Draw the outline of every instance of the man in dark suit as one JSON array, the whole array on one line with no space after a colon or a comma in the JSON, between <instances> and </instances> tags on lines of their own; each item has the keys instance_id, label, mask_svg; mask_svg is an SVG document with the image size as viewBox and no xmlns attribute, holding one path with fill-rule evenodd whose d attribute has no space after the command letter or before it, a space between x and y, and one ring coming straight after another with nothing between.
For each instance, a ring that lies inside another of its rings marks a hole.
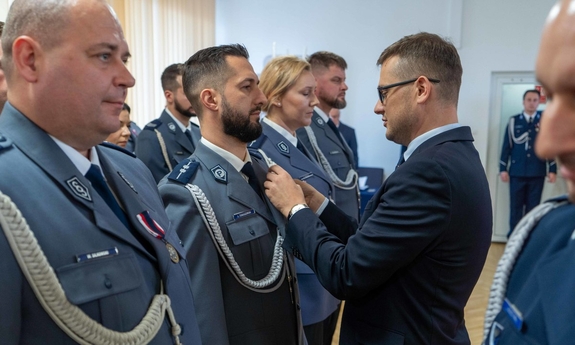
<instances>
[{"instance_id":1,"label":"man in dark suit","mask_svg":"<svg viewBox=\"0 0 575 345\"><path fill-rule=\"evenodd\" d=\"M488 183L478 154L474 147L470 128L458 125L456 111L462 72L459 56L454 45L433 34L420 33L403 38L386 49L378 60L381 70L378 91L380 98L375 107L375 112L381 115L388 139L408 147L404 155L404 161L388 178L366 207L359 226L311 187L301 182L297 186L287 173L276 166L272 167L265 184L266 193L277 208L289 219L285 232L284 247L303 259L316 273L321 283L335 296L346 300L340 338L342 344L470 344L464 320L464 307L481 272L491 240L492 212ZM345 231L350 228L358 229L354 236L345 236Z\"/></svg>"},{"instance_id":2,"label":"man in dark suit","mask_svg":"<svg viewBox=\"0 0 575 345\"><path fill-rule=\"evenodd\" d=\"M332 108L329 114L330 117L340 132L347 144L351 149L354 155L354 160L355 166L353 167L357 170L359 166L358 161L358 146L355 131L355 129L347 125L340 121L340 117L341 113L340 109Z\"/></svg>"},{"instance_id":3,"label":"man in dark suit","mask_svg":"<svg viewBox=\"0 0 575 345\"><path fill-rule=\"evenodd\" d=\"M119 128L119 116L128 88L134 86L134 79L125 64L130 55L120 24L105 0L54 1L15 0L11 6L2 40L5 54L2 59L10 92L0 120L0 191L12 199L14 207L4 195L0 203L0 271L0 337L2 345L104 343L201 344L185 255L176 233L171 228L152 176L141 162L124 150L99 144L111 133ZM19 208L29 227L27 231L13 207ZM171 311L163 312L170 303Z\"/></svg>"},{"instance_id":4,"label":"man in dark suit","mask_svg":"<svg viewBox=\"0 0 575 345\"><path fill-rule=\"evenodd\" d=\"M182 86L182 64L172 64L165 69L161 77L162 86L166 100L166 107L159 118L147 124L137 138L136 154L152 172L154 179L158 182L174 168L179 162L188 157L193 153L200 137L199 127L190 122L190 118L195 114L192 106L184 94Z\"/></svg>"},{"instance_id":5,"label":"man in dark suit","mask_svg":"<svg viewBox=\"0 0 575 345\"><path fill-rule=\"evenodd\" d=\"M561 173L567 183L568 195L553 199L538 206L522 219L508 241L494 278L485 319L485 345L512 345L545 344L553 345L572 344L575 338L573 323L575 319L574 299L575 275L572 267L575 260L575 243L573 234L575 227L575 143L575 109L573 105L575 90L573 83L575 76L575 63L572 58L572 53L575 48L575 17L571 1L561 1L552 8L544 29L536 65L536 74L547 95L552 97L541 120L540 129L535 147L536 154L543 159L557 159L561 166Z\"/></svg>"},{"instance_id":6,"label":"man in dark suit","mask_svg":"<svg viewBox=\"0 0 575 345\"><path fill-rule=\"evenodd\" d=\"M312 67L312 71L317 83L315 93L319 101L319 105L315 107L310 126L298 129L297 136L308 150L313 153L315 158L322 166L332 181L335 188L334 193L334 199L336 204L349 215L357 219L359 215L359 200L358 177L354 166L355 162L353 152L344 140L336 126L329 118L329 113L332 108L344 109L346 105L345 94L348 88L345 82L345 71L348 65L343 58L331 52L320 51L309 56L308 61Z\"/></svg>"},{"instance_id":7,"label":"man in dark suit","mask_svg":"<svg viewBox=\"0 0 575 345\"><path fill-rule=\"evenodd\" d=\"M510 223L509 236L522 217L540 203L544 184L545 176L548 176L549 182L554 183L556 176L556 165L554 160L542 160L535 155L535 142L540 129L541 111L536 111L540 101L540 90L533 89L525 91L523 98L524 109L522 113L512 116L506 128L502 146L500 162L500 174L501 182L510 182Z\"/></svg>"},{"instance_id":8,"label":"man in dark suit","mask_svg":"<svg viewBox=\"0 0 575 345\"><path fill-rule=\"evenodd\" d=\"M226 45L198 50L185 64L183 82L185 93L192 103L201 123L202 137L193 155L182 162L158 185L168 216L183 241L189 262L193 294L202 297L195 300L201 336L204 344L305 345L293 257L285 253L281 246L282 239L278 232L284 227L284 218L262 193L267 169L266 163L248 153L247 144L260 136L262 129L258 118L266 98L257 86L258 78L248 60L248 51L242 45Z\"/></svg>"}]
</instances>

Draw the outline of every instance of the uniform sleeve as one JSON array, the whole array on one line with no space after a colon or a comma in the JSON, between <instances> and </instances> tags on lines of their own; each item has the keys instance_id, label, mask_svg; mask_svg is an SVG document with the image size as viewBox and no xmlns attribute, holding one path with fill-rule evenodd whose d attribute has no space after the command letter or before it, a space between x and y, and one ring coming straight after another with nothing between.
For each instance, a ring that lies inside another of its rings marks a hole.
<instances>
[{"instance_id":1,"label":"uniform sleeve","mask_svg":"<svg viewBox=\"0 0 575 345\"><path fill-rule=\"evenodd\" d=\"M184 245L191 278L191 284L194 297L194 303L203 344L228 344L228 338L221 285L218 253L214 246L210 235L197 208L190 192L182 185L164 181L160 183L159 188L172 228L176 230Z\"/></svg>"},{"instance_id":2,"label":"uniform sleeve","mask_svg":"<svg viewBox=\"0 0 575 345\"><path fill-rule=\"evenodd\" d=\"M385 192L373 214L365 221L360 229L345 242L327 230L326 226L309 210L303 210L295 214L289 222L284 246L302 254L303 261L311 267L324 287L338 299L350 299L359 298L386 282L395 272L413 262L445 229L450 218L451 204L451 193L448 179L441 167L433 161L422 161L413 171L397 176L390 175ZM333 208L326 208L321 218L333 216ZM346 222L339 226L350 227L353 223Z\"/></svg>"}]
</instances>

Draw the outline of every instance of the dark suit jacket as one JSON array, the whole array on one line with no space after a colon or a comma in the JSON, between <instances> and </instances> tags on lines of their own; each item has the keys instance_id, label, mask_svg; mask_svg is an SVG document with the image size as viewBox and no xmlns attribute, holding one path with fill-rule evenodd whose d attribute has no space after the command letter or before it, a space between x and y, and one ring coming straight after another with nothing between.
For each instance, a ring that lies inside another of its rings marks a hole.
<instances>
[{"instance_id":1,"label":"dark suit jacket","mask_svg":"<svg viewBox=\"0 0 575 345\"><path fill-rule=\"evenodd\" d=\"M355 131L355 129L349 126L348 126L340 121L338 128L338 129L353 153L354 157L355 168L357 169L359 167L358 160L358 146Z\"/></svg>"},{"instance_id":2,"label":"dark suit jacket","mask_svg":"<svg viewBox=\"0 0 575 345\"><path fill-rule=\"evenodd\" d=\"M295 272L293 257L286 255L280 277L267 289L278 288L271 292L253 291L239 284L220 254L189 190L184 187L189 183L200 187L211 204L226 243L246 277L253 280L261 280L269 272L278 231L284 227L284 218L271 204L268 199L262 200L232 165L218 154L200 142L194 154L180 163L173 172L160 182L159 187L170 221L182 239L190 265L189 269L192 280L192 292L201 298L195 299L198 318L203 344L234 345L252 344L257 345L301 345L305 344L299 309L298 290L292 279ZM252 159L254 169L263 189L267 168L262 161ZM187 165L197 169L192 173L188 173L193 168L183 168Z\"/></svg>"},{"instance_id":3,"label":"dark suit jacket","mask_svg":"<svg viewBox=\"0 0 575 345\"><path fill-rule=\"evenodd\" d=\"M164 110L159 118L149 123L140 133L137 138L136 154L150 170L157 183L171 171L165 161L157 135L156 130L159 131L165 143L170 163L174 167L182 160L190 156L194 151L200 138L200 130L196 125L192 124L192 144L190 141L171 116Z\"/></svg>"},{"instance_id":4,"label":"dark suit jacket","mask_svg":"<svg viewBox=\"0 0 575 345\"><path fill-rule=\"evenodd\" d=\"M510 274L505 296L523 316L523 327L519 331L515 326L509 315L502 309L494 321L504 328L499 336L498 345L545 344L555 345L573 344L575 337L575 329L573 325L575 318L574 298L575 276L573 269L573 262L575 262L575 242L572 237L575 226L575 206L571 203L565 203L566 197L561 197L553 201L564 204L551 211L543 217L529 235Z\"/></svg>"},{"instance_id":5,"label":"dark suit jacket","mask_svg":"<svg viewBox=\"0 0 575 345\"><path fill-rule=\"evenodd\" d=\"M556 164L554 160L543 160L538 158L535 153L535 142L538 134L542 113L539 111L535 114L533 122L529 124L521 113L511 117L506 129L503 141L500 159L500 172L504 171L508 171L511 177L545 177L548 172L556 173ZM516 139L525 134L529 137L526 144L518 144L512 141L511 132ZM513 128L508 127L513 123Z\"/></svg>"},{"instance_id":6,"label":"dark suit jacket","mask_svg":"<svg viewBox=\"0 0 575 345\"><path fill-rule=\"evenodd\" d=\"M270 126L266 122L262 121L263 132L260 138L250 144L249 150L256 155L261 154L256 150L261 149L266 155L283 168L294 178L303 179L326 197L330 197L333 189L331 182L317 162L312 161L297 148L292 145L285 137ZM301 311L304 327L324 320L336 310L339 301L323 288L312 270L300 260L296 260L296 270L299 282L301 306Z\"/></svg>"},{"instance_id":7,"label":"dark suit jacket","mask_svg":"<svg viewBox=\"0 0 575 345\"><path fill-rule=\"evenodd\" d=\"M123 207L132 229L127 229L57 144L42 130L7 103L0 118L0 132L14 143L8 146L5 140L0 151L0 190L11 198L23 214L48 260L56 273L69 301L77 306L96 321L113 330L127 332L140 322L155 294L159 293L161 281L170 298L177 322L182 324L184 332L180 339L185 344L201 344L184 250L176 233L172 230L152 176L139 160L115 149L101 146L97 148L102 169L107 180ZM4 232L0 232L0 341L4 345L21 344L76 344L50 318L40 304L22 273L6 240ZM166 231L165 240L178 250L181 261L173 263L164 242L151 236L136 216L145 210ZM173 344L171 333L166 320L151 344ZM77 262L76 257L114 248L118 248L118 255Z\"/></svg>"},{"instance_id":8,"label":"dark suit jacket","mask_svg":"<svg viewBox=\"0 0 575 345\"><path fill-rule=\"evenodd\" d=\"M309 127L313 130L319 147L325 156L334 172L340 179L345 180L349 170L354 168L354 158L353 153L347 144L342 144L342 140L337 135L320 116L314 110L311 123ZM357 219L359 215L359 193L357 188L347 190L339 188L335 186L334 200L337 205L349 215ZM312 145L305 128L301 128L297 130L297 136L308 150L313 153L315 152ZM315 156L316 160L320 162L319 156Z\"/></svg>"},{"instance_id":9,"label":"dark suit jacket","mask_svg":"<svg viewBox=\"0 0 575 345\"><path fill-rule=\"evenodd\" d=\"M330 203L321 215L321 222L309 208L298 212L289 220L284 247L303 259L316 273L320 281L335 296L346 300L340 338L342 344L470 344L464 321L464 307L481 272L491 240L492 212L488 183L477 152L472 143L473 139L469 127L459 127L432 137L418 147L409 159L391 174L367 206L355 235L347 238L343 229L356 226L334 205Z\"/></svg>"}]
</instances>

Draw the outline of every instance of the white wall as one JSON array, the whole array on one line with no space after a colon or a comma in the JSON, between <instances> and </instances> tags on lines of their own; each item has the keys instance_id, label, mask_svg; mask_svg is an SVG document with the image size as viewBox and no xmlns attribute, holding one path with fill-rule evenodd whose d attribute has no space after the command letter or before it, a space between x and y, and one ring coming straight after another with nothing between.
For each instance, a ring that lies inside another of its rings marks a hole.
<instances>
[{"instance_id":1,"label":"white wall","mask_svg":"<svg viewBox=\"0 0 575 345\"><path fill-rule=\"evenodd\" d=\"M544 19L555 0L433 0L405 0L401 1L381 0L314 0L267 1L255 0L216 0L216 44L243 43L248 49L256 72L260 73L265 58L272 53L272 44L276 41L276 53L302 55L305 51L309 54L319 50L333 51L346 59L349 66L347 73L349 89L347 96L348 106L343 111L342 120L356 129L359 142L360 166L383 167L388 175L393 170L399 155L399 146L386 140L380 116L373 115L379 70L375 65L378 56L386 47L403 36L421 31L427 31L450 37L458 47L464 71L458 111L460 122L471 127L476 140L475 144L485 164L487 154L488 130L491 71L528 71L533 69ZM500 133L494 133L494 141Z\"/></svg>"}]
</instances>

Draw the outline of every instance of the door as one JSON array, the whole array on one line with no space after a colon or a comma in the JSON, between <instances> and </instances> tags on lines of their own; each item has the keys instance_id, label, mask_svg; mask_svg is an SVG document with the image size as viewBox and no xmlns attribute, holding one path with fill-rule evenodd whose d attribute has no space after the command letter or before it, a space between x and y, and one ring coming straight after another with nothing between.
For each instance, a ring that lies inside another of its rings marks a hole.
<instances>
[{"instance_id":1,"label":"door","mask_svg":"<svg viewBox=\"0 0 575 345\"><path fill-rule=\"evenodd\" d=\"M488 141L488 157L486 165L486 170L491 191L494 215L493 241L503 242L507 240L506 236L509 230L509 183L502 183L499 177L499 161L504 133L510 117L523 111L523 93L529 89L534 89L537 82L533 72L492 72L491 95ZM558 195L564 194L567 190L565 182L559 175L555 184L545 183L542 197L542 201ZM538 110L545 110L545 104L539 104Z\"/></svg>"}]
</instances>

